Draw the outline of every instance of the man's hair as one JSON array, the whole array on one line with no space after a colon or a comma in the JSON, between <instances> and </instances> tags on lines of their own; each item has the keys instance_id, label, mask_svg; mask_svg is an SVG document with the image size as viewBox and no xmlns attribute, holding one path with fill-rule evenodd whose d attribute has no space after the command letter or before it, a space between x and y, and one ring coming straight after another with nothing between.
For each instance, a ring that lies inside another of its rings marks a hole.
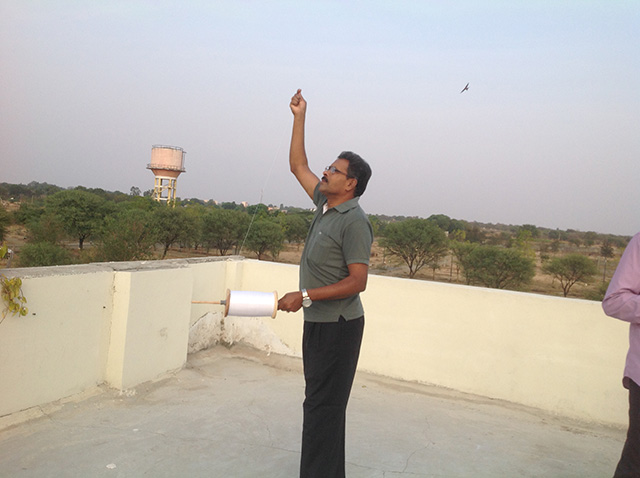
<instances>
[{"instance_id":1,"label":"man's hair","mask_svg":"<svg viewBox=\"0 0 640 478\"><path fill-rule=\"evenodd\" d=\"M372 173L369 164L362 158L359 155L349 151L343 151L338 157L338 159L348 160L349 164L347 171L347 176L357 179L357 184L354 192L354 196L357 197L361 196L365 190Z\"/></svg>"}]
</instances>

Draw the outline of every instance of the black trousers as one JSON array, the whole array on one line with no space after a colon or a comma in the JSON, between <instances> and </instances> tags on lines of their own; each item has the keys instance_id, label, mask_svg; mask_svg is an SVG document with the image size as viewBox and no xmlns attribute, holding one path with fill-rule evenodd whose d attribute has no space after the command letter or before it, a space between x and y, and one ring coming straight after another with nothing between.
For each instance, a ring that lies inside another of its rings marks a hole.
<instances>
[{"instance_id":1,"label":"black trousers","mask_svg":"<svg viewBox=\"0 0 640 478\"><path fill-rule=\"evenodd\" d=\"M339 322L323 323L305 322L303 336L303 361L305 381L305 398L303 406L303 428L300 478L345 478L345 445L346 409L356 370L364 328L364 317L347 321L341 316Z\"/></svg>"},{"instance_id":2,"label":"black trousers","mask_svg":"<svg viewBox=\"0 0 640 478\"><path fill-rule=\"evenodd\" d=\"M629 426L625 443L620 460L615 471L614 478L640 478L640 386L631 380L628 380L629 384Z\"/></svg>"}]
</instances>

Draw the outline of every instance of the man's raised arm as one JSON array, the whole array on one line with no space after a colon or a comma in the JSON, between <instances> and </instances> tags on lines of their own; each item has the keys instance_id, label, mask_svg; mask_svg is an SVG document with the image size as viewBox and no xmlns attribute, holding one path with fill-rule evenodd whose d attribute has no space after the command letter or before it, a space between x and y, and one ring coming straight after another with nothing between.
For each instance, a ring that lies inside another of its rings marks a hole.
<instances>
[{"instance_id":1,"label":"man's raised arm","mask_svg":"<svg viewBox=\"0 0 640 478\"><path fill-rule=\"evenodd\" d=\"M305 148L305 121L307 104L301 93L299 88L296 93L291 99L290 108L294 116L293 128L292 133L289 157L290 169L309 196L313 198L314 191L319 179L309 168Z\"/></svg>"}]
</instances>

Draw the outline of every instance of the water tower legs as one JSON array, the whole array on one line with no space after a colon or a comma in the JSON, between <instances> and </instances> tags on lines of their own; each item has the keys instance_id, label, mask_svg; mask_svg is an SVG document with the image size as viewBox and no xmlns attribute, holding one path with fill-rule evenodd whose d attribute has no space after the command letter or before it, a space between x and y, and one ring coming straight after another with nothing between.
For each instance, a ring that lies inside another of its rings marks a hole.
<instances>
[{"instance_id":1,"label":"water tower legs","mask_svg":"<svg viewBox=\"0 0 640 478\"><path fill-rule=\"evenodd\" d=\"M175 205L176 197L176 178L171 178L165 177L155 176L155 182L154 186L153 199L160 202L165 202L168 204Z\"/></svg>"}]
</instances>

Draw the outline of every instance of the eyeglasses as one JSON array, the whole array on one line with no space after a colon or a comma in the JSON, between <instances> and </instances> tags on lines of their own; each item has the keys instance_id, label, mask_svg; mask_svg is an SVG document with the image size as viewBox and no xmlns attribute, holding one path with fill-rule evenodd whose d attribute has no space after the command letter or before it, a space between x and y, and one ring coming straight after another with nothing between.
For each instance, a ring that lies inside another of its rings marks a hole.
<instances>
[{"instance_id":1,"label":"eyeglasses","mask_svg":"<svg viewBox=\"0 0 640 478\"><path fill-rule=\"evenodd\" d=\"M334 166L328 166L323 170L326 172L330 172L331 174L338 173L344 174L347 178L352 178L346 173L341 171Z\"/></svg>"}]
</instances>

